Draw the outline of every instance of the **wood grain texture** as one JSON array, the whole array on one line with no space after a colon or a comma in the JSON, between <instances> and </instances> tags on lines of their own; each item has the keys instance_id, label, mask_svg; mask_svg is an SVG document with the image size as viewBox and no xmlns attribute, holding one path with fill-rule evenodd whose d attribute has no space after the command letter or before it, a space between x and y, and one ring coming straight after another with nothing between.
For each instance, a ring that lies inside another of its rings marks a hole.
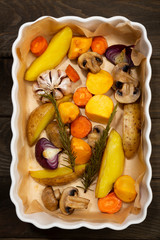
<instances>
[{"instance_id":1,"label":"wood grain texture","mask_svg":"<svg viewBox=\"0 0 160 240\"><path fill-rule=\"evenodd\" d=\"M86 1L82 0L18 0L0 0L0 187L1 191L0 198L0 239L6 240L11 239L39 240L56 239L68 239L72 240L93 239L101 240L106 239L137 239L158 240L160 237L160 230L159 226L160 220L160 206L159 202L160 196L160 166L159 162L160 154L160 139L159 135L160 129L160 109L159 105L160 101L160 46L160 0L115 0L111 1L107 0L90 0ZM152 120L152 127L151 136L152 148L151 163L153 172L153 176L151 184L153 193L153 201L149 207L146 220L141 224L133 225L122 231L114 231L109 229L105 229L94 231L86 228L82 228L75 230L65 230L57 228L46 230L39 229L32 225L19 220L16 214L15 207L11 201L9 195L10 186L11 182L10 177L10 165L11 161L10 144L12 135L10 126L10 122L12 111L11 95L12 81L11 73L12 59L12 55L11 51L12 45L17 36L19 28L23 23L33 21L40 17L47 15L55 17L60 17L70 15L79 16L84 18L96 15L108 18L117 15L121 15L127 17L132 21L136 21L142 23L146 27L149 39L153 47L153 52L151 61L152 71L153 72L151 81L152 99L150 109L150 113Z\"/></svg>"},{"instance_id":2,"label":"wood grain texture","mask_svg":"<svg viewBox=\"0 0 160 240\"><path fill-rule=\"evenodd\" d=\"M86 228L82 228L75 230L65 230L57 228L54 228L46 230L42 230L37 228L31 224L25 223L19 220L16 215L14 206L11 202L8 195L9 191L10 182L10 178L0 177L0 188L3 193L0 197L0 219L3 219L3 221L0 221L0 238L4 239L7 238L18 238L23 239L21 238L36 239L34 238L43 239L57 239L55 240L62 239L60 240L75 239L79 240L86 239L92 239L103 240L110 239L108 240L115 239L132 239L136 240L143 239L158 240L160 235L160 230L159 226L160 218L160 207L159 203L160 195L160 185L158 179L152 180L151 186L154 193L153 200L148 210L148 214L146 220L142 223L137 225L133 225L126 229L122 231L116 231L109 229L104 229L97 231L91 230Z\"/></svg>"},{"instance_id":3,"label":"wood grain texture","mask_svg":"<svg viewBox=\"0 0 160 240\"><path fill-rule=\"evenodd\" d=\"M11 46L17 35L19 27L24 23L29 21L33 21L42 16L49 15L49 16L58 17L69 15L84 17L97 16L110 17L118 15L124 16L128 18L132 21L136 21L142 23L146 27L150 41L152 42L153 48L157 50L153 52L153 56L160 56L160 49L159 40L157 36L157 29L159 29L160 21L159 15L160 1L154 0L141 0L137 1L131 0L116 0L112 1L104 0L92 0L88 1L80 0L76 1L70 0L45 0L23 0L25 1L17 0L0 0L1 17L0 26L1 31L0 38L0 56L11 56Z\"/></svg>"}]
</instances>

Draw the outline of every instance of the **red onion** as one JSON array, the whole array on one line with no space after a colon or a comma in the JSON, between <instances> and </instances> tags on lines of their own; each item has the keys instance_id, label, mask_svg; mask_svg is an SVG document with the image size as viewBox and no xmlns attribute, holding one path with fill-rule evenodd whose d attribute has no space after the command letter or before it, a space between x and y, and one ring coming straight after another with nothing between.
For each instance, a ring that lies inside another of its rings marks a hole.
<instances>
[{"instance_id":1,"label":"red onion","mask_svg":"<svg viewBox=\"0 0 160 240\"><path fill-rule=\"evenodd\" d=\"M58 166L58 153L62 150L57 148L49 141L49 140L45 138L40 138L42 139L39 139L35 147L35 155L36 159L40 165L44 168L51 169L56 169Z\"/></svg>"},{"instance_id":2,"label":"red onion","mask_svg":"<svg viewBox=\"0 0 160 240\"><path fill-rule=\"evenodd\" d=\"M128 46L124 45L118 44L117 45L113 45L107 48L105 55L108 60L115 65L121 62L125 62L129 64L130 67L133 67L134 65L132 61L131 56L132 48L135 46L133 45ZM122 51L124 50L124 55Z\"/></svg>"}]
</instances>

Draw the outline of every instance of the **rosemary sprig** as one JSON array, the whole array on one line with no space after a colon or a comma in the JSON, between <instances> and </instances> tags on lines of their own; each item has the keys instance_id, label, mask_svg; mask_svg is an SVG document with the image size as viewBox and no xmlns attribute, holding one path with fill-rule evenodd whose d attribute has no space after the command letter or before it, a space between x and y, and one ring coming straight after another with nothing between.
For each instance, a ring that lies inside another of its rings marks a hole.
<instances>
[{"instance_id":1,"label":"rosemary sprig","mask_svg":"<svg viewBox=\"0 0 160 240\"><path fill-rule=\"evenodd\" d=\"M58 108L57 103L54 97L50 94L44 94L43 96L49 99L54 106L55 107L57 123L58 123L59 131L62 144L66 154L68 155L68 159L66 160L69 164L71 166L66 166L69 167L74 171L75 166L75 162L76 156L75 157L74 153L71 148L71 142L70 138L66 132L65 127L65 126L62 121L61 118Z\"/></svg>"},{"instance_id":2,"label":"rosemary sprig","mask_svg":"<svg viewBox=\"0 0 160 240\"><path fill-rule=\"evenodd\" d=\"M106 146L106 142L110 128L111 123L115 115L117 108L117 104L114 108L112 113L108 121L108 123L102 135L99 140L95 143L95 148L93 153L90 159L90 163L87 165L84 173L82 176L81 181L84 187L83 188L86 193L89 188L89 186L93 183L97 176L101 165L101 161L103 154L104 151Z\"/></svg>"}]
</instances>

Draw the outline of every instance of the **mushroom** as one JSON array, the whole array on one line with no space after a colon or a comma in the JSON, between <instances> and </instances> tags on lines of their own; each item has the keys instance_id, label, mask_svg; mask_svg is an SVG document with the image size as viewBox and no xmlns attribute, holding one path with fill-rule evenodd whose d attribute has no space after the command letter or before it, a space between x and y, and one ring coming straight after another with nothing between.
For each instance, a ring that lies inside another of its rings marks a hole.
<instances>
[{"instance_id":1,"label":"mushroom","mask_svg":"<svg viewBox=\"0 0 160 240\"><path fill-rule=\"evenodd\" d=\"M113 68L112 73L111 72L114 82L112 86L112 87L114 90L122 88L123 83L133 83L136 88L138 85L138 80L132 77L129 72L130 68L129 70L129 65L126 63L120 63L118 64Z\"/></svg>"},{"instance_id":2,"label":"mushroom","mask_svg":"<svg viewBox=\"0 0 160 240\"><path fill-rule=\"evenodd\" d=\"M139 81L131 76L129 73L129 65L126 63L119 63L113 68L112 72L113 80L114 78L114 83L112 87L115 91L116 89L115 96L116 100L121 103L132 103L136 101L140 96L140 90L138 86L139 85Z\"/></svg>"},{"instance_id":3,"label":"mushroom","mask_svg":"<svg viewBox=\"0 0 160 240\"><path fill-rule=\"evenodd\" d=\"M70 79L69 79L64 71L52 69L53 70L48 70L40 74L37 79L37 82L33 84L32 91L35 93L36 99L41 101L44 103L49 102L49 100L42 95L48 94L50 94L54 95L55 99L60 99L65 95L67 95L71 93L72 92L71 83Z\"/></svg>"},{"instance_id":4,"label":"mushroom","mask_svg":"<svg viewBox=\"0 0 160 240\"><path fill-rule=\"evenodd\" d=\"M99 140L101 135L102 135L105 128L103 126L99 125L95 125L92 131L88 136L88 143L93 149L95 146L95 142Z\"/></svg>"},{"instance_id":5,"label":"mushroom","mask_svg":"<svg viewBox=\"0 0 160 240\"><path fill-rule=\"evenodd\" d=\"M61 193L60 195L60 190L58 189L54 191L52 187L50 186L46 186L43 191L42 194L42 201L45 207L50 211L56 211L54 210L58 209L58 204L60 197Z\"/></svg>"},{"instance_id":6,"label":"mushroom","mask_svg":"<svg viewBox=\"0 0 160 240\"><path fill-rule=\"evenodd\" d=\"M63 214L68 215L73 213L74 209L87 209L88 205L90 200L89 200L85 198L78 197L78 189L74 187L67 187L67 188L63 190L59 203L60 209Z\"/></svg>"},{"instance_id":7,"label":"mushroom","mask_svg":"<svg viewBox=\"0 0 160 240\"><path fill-rule=\"evenodd\" d=\"M78 59L78 65L83 69L88 70L88 69L93 73L97 73L101 70L100 65L103 63L103 59L101 55L95 52L88 52L81 54L79 58Z\"/></svg>"},{"instance_id":8,"label":"mushroom","mask_svg":"<svg viewBox=\"0 0 160 240\"><path fill-rule=\"evenodd\" d=\"M122 88L121 89L117 89L115 93L115 97L118 102L123 103L132 103L136 101L140 96L140 92L139 88L135 87L133 84L130 84L124 83Z\"/></svg>"}]
</instances>

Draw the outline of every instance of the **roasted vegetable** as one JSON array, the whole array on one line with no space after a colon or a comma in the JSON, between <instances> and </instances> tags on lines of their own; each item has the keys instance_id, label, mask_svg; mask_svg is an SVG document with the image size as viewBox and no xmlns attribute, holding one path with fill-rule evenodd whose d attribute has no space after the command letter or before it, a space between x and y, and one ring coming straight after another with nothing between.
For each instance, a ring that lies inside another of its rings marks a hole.
<instances>
[{"instance_id":1,"label":"roasted vegetable","mask_svg":"<svg viewBox=\"0 0 160 240\"><path fill-rule=\"evenodd\" d=\"M87 209L88 205L90 201L91 200L89 200L85 198L78 197L79 193L78 189L74 187L69 187L65 189L64 189L61 196L59 204L61 212L66 215L72 214L75 209Z\"/></svg>"},{"instance_id":2,"label":"roasted vegetable","mask_svg":"<svg viewBox=\"0 0 160 240\"><path fill-rule=\"evenodd\" d=\"M117 212L121 209L122 205L122 201L116 196L114 192L109 193L106 197L98 199L98 206L100 211L104 213L106 213L113 214Z\"/></svg>"},{"instance_id":3,"label":"roasted vegetable","mask_svg":"<svg viewBox=\"0 0 160 240\"><path fill-rule=\"evenodd\" d=\"M40 74L37 79L37 82L34 83L32 88L34 93L35 93L36 98L44 103L49 102L49 99L48 99L42 95L48 94L52 94L56 100L58 99L62 99L64 95L68 95L72 93L71 82L64 71L52 69L53 70L48 70Z\"/></svg>"},{"instance_id":4,"label":"roasted vegetable","mask_svg":"<svg viewBox=\"0 0 160 240\"><path fill-rule=\"evenodd\" d=\"M101 70L100 66L102 65L103 61L103 60L102 56L95 52L85 52L87 53L83 53L78 59L78 64L82 69L91 71L93 73L97 73Z\"/></svg>"},{"instance_id":5,"label":"roasted vegetable","mask_svg":"<svg viewBox=\"0 0 160 240\"><path fill-rule=\"evenodd\" d=\"M106 196L111 190L115 181L122 175L124 167L124 155L121 137L117 132L113 129L110 134L107 143L103 156L101 164L100 170L96 187L95 196L98 198L102 198Z\"/></svg>"},{"instance_id":6,"label":"roasted vegetable","mask_svg":"<svg viewBox=\"0 0 160 240\"><path fill-rule=\"evenodd\" d=\"M27 124L27 128L26 128L28 144L31 146L36 142L41 132L44 130L51 120L53 120L55 115L55 109L52 103L47 103L37 107L36 109L32 111L28 119ZM58 105L63 102L68 101L72 98L72 94L65 96L61 99L57 101L57 105Z\"/></svg>"},{"instance_id":7,"label":"roasted vegetable","mask_svg":"<svg viewBox=\"0 0 160 240\"><path fill-rule=\"evenodd\" d=\"M139 80L131 76L129 70L129 65L125 63L119 63L113 68L112 73L114 83L112 87L115 91L116 90L115 94L115 98L118 102L123 103L132 103L137 101L137 100L140 96Z\"/></svg>"},{"instance_id":8,"label":"roasted vegetable","mask_svg":"<svg viewBox=\"0 0 160 240\"><path fill-rule=\"evenodd\" d=\"M46 70L55 68L63 59L67 53L71 42L72 36L72 30L68 27L66 27L64 28L54 35L48 46L48 47L45 52L33 62L28 69L25 74L25 80L31 81L35 81L40 74Z\"/></svg>"},{"instance_id":9,"label":"roasted vegetable","mask_svg":"<svg viewBox=\"0 0 160 240\"><path fill-rule=\"evenodd\" d=\"M51 124L50 122L46 128L47 137L49 138L49 139L53 144L55 146L58 148L63 148L59 131L58 123L56 121L52 121ZM69 136L70 132L70 129L66 124L65 129Z\"/></svg>"},{"instance_id":10,"label":"roasted vegetable","mask_svg":"<svg viewBox=\"0 0 160 240\"><path fill-rule=\"evenodd\" d=\"M92 123L84 116L80 116L74 120L71 124L71 135L74 137L79 138L83 138L87 136L92 129Z\"/></svg>"},{"instance_id":11,"label":"roasted vegetable","mask_svg":"<svg viewBox=\"0 0 160 240\"><path fill-rule=\"evenodd\" d=\"M67 75L70 79L72 82L76 82L80 79L79 75L75 69L69 64L66 69L65 71Z\"/></svg>"},{"instance_id":12,"label":"roasted vegetable","mask_svg":"<svg viewBox=\"0 0 160 240\"><path fill-rule=\"evenodd\" d=\"M132 177L127 175L122 175L124 176L120 176L116 181L114 185L114 191L118 198L122 200L124 202L130 202L134 201L135 198L137 194L136 192L135 185L135 181Z\"/></svg>"},{"instance_id":13,"label":"roasted vegetable","mask_svg":"<svg viewBox=\"0 0 160 240\"><path fill-rule=\"evenodd\" d=\"M45 128L48 124L54 117L55 111L54 107L51 103L47 103L42 105L41 105L36 108L36 109L32 111L27 122L27 136L28 144L31 146L36 142L40 134Z\"/></svg>"},{"instance_id":14,"label":"roasted vegetable","mask_svg":"<svg viewBox=\"0 0 160 240\"><path fill-rule=\"evenodd\" d=\"M103 94L107 92L112 86L113 82L113 78L112 78L111 74L106 71L102 70L101 69L98 73L94 74L92 73L88 73L87 77L86 86L89 92L93 94Z\"/></svg>"},{"instance_id":15,"label":"roasted vegetable","mask_svg":"<svg viewBox=\"0 0 160 240\"><path fill-rule=\"evenodd\" d=\"M71 146L72 150L74 153L76 157L75 162L75 164L83 164L87 163L90 159L92 152L90 146L89 147L88 143L81 139L73 137L71 141Z\"/></svg>"},{"instance_id":16,"label":"roasted vegetable","mask_svg":"<svg viewBox=\"0 0 160 240\"><path fill-rule=\"evenodd\" d=\"M110 116L113 110L113 106L114 107L112 99L105 95L95 95L90 99L86 105L85 110L87 117L91 120L95 122L106 124L107 123Z\"/></svg>"},{"instance_id":17,"label":"roasted vegetable","mask_svg":"<svg viewBox=\"0 0 160 240\"><path fill-rule=\"evenodd\" d=\"M75 92L73 96L73 100L76 105L80 107L85 107L85 106L89 100L92 96L92 94L88 91L86 87L82 87L78 88Z\"/></svg>"},{"instance_id":18,"label":"roasted vegetable","mask_svg":"<svg viewBox=\"0 0 160 240\"><path fill-rule=\"evenodd\" d=\"M70 102L64 102L66 103L62 103L60 104L58 110L59 108L59 111L62 121L64 124L69 123L70 123L76 119L80 113L80 110L79 109L74 103Z\"/></svg>"},{"instance_id":19,"label":"roasted vegetable","mask_svg":"<svg viewBox=\"0 0 160 240\"><path fill-rule=\"evenodd\" d=\"M54 210L58 209L58 202L59 204L58 200L60 200L55 196L57 196L57 190L58 192L59 194L58 195L60 195L60 193L58 189L57 189L55 192L51 186L47 186L43 189L41 198L44 205L49 211L56 211Z\"/></svg>"},{"instance_id":20,"label":"roasted vegetable","mask_svg":"<svg viewBox=\"0 0 160 240\"><path fill-rule=\"evenodd\" d=\"M86 164L82 164L84 165L79 165L75 166L75 173L71 168L67 167L64 167L58 168L54 170L47 170L47 169L36 171L31 171L29 172L32 178L37 182L43 185L51 186L55 186L64 185L76 180L76 179L82 175L85 170Z\"/></svg>"},{"instance_id":21,"label":"roasted vegetable","mask_svg":"<svg viewBox=\"0 0 160 240\"><path fill-rule=\"evenodd\" d=\"M104 127L100 125L96 125L96 127L95 125L91 133L89 133L88 138L88 144L93 148L95 147L95 143L99 140L103 133L103 132L105 129Z\"/></svg>"},{"instance_id":22,"label":"roasted vegetable","mask_svg":"<svg viewBox=\"0 0 160 240\"><path fill-rule=\"evenodd\" d=\"M36 56L38 57L38 56L42 55L43 52L47 49L48 45L47 41L43 36L39 36L37 37L33 40L32 41L30 47L31 52Z\"/></svg>"},{"instance_id":23,"label":"roasted vegetable","mask_svg":"<svg viewBox=\"0 0 160 240\"><path fill-rule=\"evenodd\" d=\"M127 158L131 158L136 152L138 148L140 142L141 130L141 119L140 104L138 103L131 103L133 104L128 104L124 105L123 122L123 146L125 155Z\"/></svg>"},{"instance_id":24,"label":"roasted vegetable","mask_svg":"<svg viewBox=\"0 0 160 240\"><path fill-rule=\"evenodd\" d=\"M62 150L60 149L55 147L48 139L44 138L40 138L36 144L35 149L35 156L37 161L43 168L52 169L56 169L58 166L58 153Z\"/></svg>"},{"instance_id":25,"label":"roasted vegetable","mask_svg":"<svg viewBox=\"0 0 160 240\"><path fill-rule=\"evenodd\" d=\"M117 45L113 45L107 48L106 52L105 54L107 59L112 63L116 65L116 64L124 62L129 64L130 67L133 67L134 65L132 61L131 57L132 47L133 49L134 45L129 46L118 44Z\"/></svg>"},{"instance_id":26,"label":"roasted vegetable","mask_svg":"<svg viewBox=\"0 0 160 240\"><path fill-rule=\"evenodd\" d=\"M92 42L92 38L82 37L73 37L71 43L70 48L68 54L68 58L71 60L78 58L80 55L88 51L90 47Z\"/></svg>"},{"instance_id":27,"label":"roasted vegetable","mask_svg":"<svg viewBox=\"0 0 160 240\"><path fill-rule=\"evenodd\" d=\"M92 51L97 53L101 55L102 55L107 51L105 50L109 47L108 46L106 39L102 36L96 36L98 37L94 37L92 41L91 47Z\"/></svg>"}]
</instances>

